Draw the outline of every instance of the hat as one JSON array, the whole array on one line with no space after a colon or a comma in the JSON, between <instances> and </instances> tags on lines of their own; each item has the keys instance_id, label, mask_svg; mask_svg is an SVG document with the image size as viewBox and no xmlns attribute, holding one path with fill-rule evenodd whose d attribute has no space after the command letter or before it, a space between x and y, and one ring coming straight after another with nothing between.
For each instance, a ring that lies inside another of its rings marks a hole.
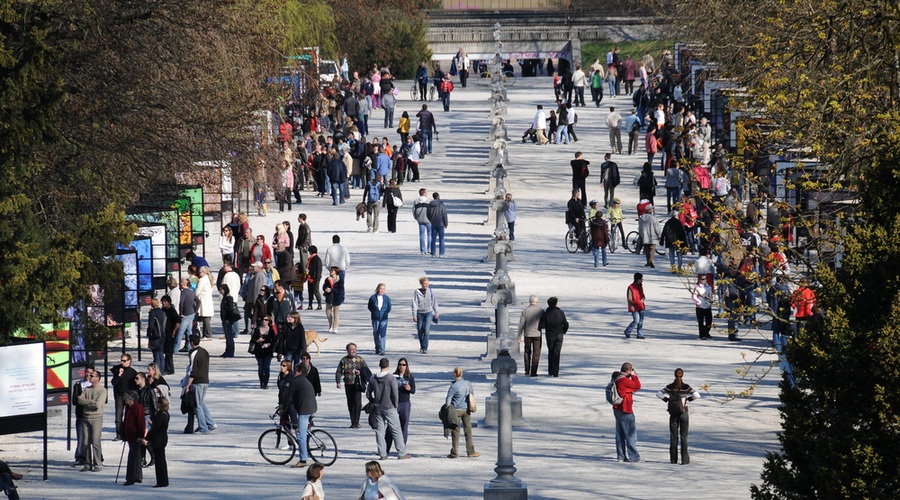
<instances>
[{"instance_id":1,"label":"hat","mask_svg":"<svg viewBox=\"0 0 900 500\"><path fill-rule=\"evenodd\" d=\"M262 263L259 261L255 261L250 264L251 267L262 267Z\"/></svg>"},{"instance_id":2,"label":"hat","mask_svg":"<svg viewBox=\"0 0 900 500\"><path fill-rule=\"evenodd\" d=\"M589 202L590 207L591 206L593 206L599 203L598 202L596 199L594 199Z\"/></svg>"},{"instance_id":3,"label":"hat","mask_svg":"<svg viewBox=\"0 0 900 500\"><path fill-rule=\"evenodd\" d=\"M621 204L621 202L618 198L614 198L612 201L613 204Z\"/></svg>"}]
</instances>

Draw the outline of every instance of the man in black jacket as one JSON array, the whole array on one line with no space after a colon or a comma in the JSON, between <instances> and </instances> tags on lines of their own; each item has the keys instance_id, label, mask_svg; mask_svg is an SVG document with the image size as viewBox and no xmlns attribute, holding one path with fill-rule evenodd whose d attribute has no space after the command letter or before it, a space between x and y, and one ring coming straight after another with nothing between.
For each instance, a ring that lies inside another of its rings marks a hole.
<instances>
[{"instance_id":1,"label":"man in black jacket","mask_svg":"<svg viewBox=\"0 0 900 500\"><path fill-rule=\"evenodd\" d=\"M558 377L559 373L559 362L563 338L569 327L569 324L563 311L557 307L558 301L558 297L550 297L547 302L548 306L540 320L539 329L545 333L549 354L549 375L553 377Z\"/></svg>"},{"instance_id":2,"label":"man in black jacket","mask_svg":"<svg viewBox=\"0 0 900 500\"><path fill-rule=\"evenodd\" d=\"M296 239L296 248L299 252L300 256L300 261L302 264L304 273L308 272L307 268L309 256L309 249L311 245L311 230L307 222L307 216L304 212L298 215L298 223Z\"/></svg>"},{"instance_id":3,"label":"man in black jacket","mask_svg":"<svg viewBox=\"0 0 900 500\"><path fill-rule=\"evenodd\" d=\"M125 405L124 396L127 391L132 390L138 390L135 379L137 374L136 370L131 367L132 363L132 358L130 354L125 353L121 355L120 363L109 370L112 375L111 385L112 383L115 402L115 417L116 437L113 441L118 441L122 440L122 421Z\"/></svg>"},{"instance_id":4,"label":"man in black jacket","mask_svg":"<svg viewBox=\"0 0 900 500\"><path fill-rule=\"evenodd\" d=\"M205 397L209 383L209 354L204 348L200 347L200 336L193 333L190 337L190 341L192 348L189 354L190 364L190 371L184 391L194 390L196 402L196 416L198 424L198 431L202 434L206 434L217 429L217 426L208 409L205 403Z\"/></svg>"},{"instance_id":5,"label":"man in black jacket","mask_svg":"<svg viewBox=\"0 0 900 500\"><path fill-rule=\"evenodd\" d=\"M300 444L300 452L299 461L291 467L297 468L306 467L308 458L307 435L310 417L317 411L316 395L313 386L307 378L308 368L299 362L294 367L294 378L289 387L285 404L292 415L292 420L298 424L298 440Z\"/></svg>"}]
</instances>

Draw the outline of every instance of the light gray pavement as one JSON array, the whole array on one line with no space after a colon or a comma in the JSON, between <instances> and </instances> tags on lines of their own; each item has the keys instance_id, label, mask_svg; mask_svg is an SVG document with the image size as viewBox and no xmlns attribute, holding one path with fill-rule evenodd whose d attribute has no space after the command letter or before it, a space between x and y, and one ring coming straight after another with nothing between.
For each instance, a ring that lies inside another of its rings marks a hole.
<instances>
[{"instance_id":1,"label":"light gray pavement","mask_svg":"<svg viewBox=\"0 0 900 500\"><path fill-rule=\"evenodd\" d=\"M530 293L538 294L542 303L555 294L572 325L563 346L560 378L546 377L546 344L539 378L513 377L514 391L522 397L526 426L514 429L517 476L527 483L531 499L670 498L674 495L702 499L749 498L749 485L758 482L766 449L777 448L777 371L762 381L749 398L726 402L726 392L747 390L752 381L738 374L748 365L751 378L765 371L772 356L758 353L767 347L768 332L741 330L742 342L728 343L717 328L712 342L699 342L687 281L667 272L667 259L658 257L655 271L643 267L643 257L621 251L611 255L609 267L594 269L591 254L568 254L563 246L565 205L570 195L570 160L578 149L592 162L587 198L603 199L598 179L602 155L609 150L605 120L610 101L607 96L601 108L578 108L578 144L539 146L519 140L529 126L537 103L550 110L554 98L550 78L521 79L510 91L510 190L519 204L515 261L510 266L520 305L511 309L514 324ZM304 194L304 204L285 214L272 210L266 218L251 216L253 230L269 235L279 220L295 222L298 212L308 213L314 242L324 254L334 233L340 234L352 257L339 334L328 334L324 311L303 311L303 325L328 337L321 356L313 356L324 383L316 423L333 434L341 450L337 463L325 470L324 483L328 498L357 498L367 460L376 459L374 433L368 428L350 430L344 395L333 383L334 369L347 342L354 341L371 366L377 365L366 302L380 281L395 304L388 330L387 352L394 368L399 357L407 356L417 382L408 444L414 460L398 461L393 457L381 465L410 498L481 498L484 483L495 477L496 430L482 426L474 430L479 459L446 460L449 447L437 418L454 366L462 366L481 401L493 390L489 362L481 359L493 311L481 305L494 264L481 262L493 227L484 225L488 206L488 90L476 83L452 92L452 112L443 113L439 102L430 103L441 133L434 152L422 164L422 183L401 186L406 205L401 211L396 235L387 233L384 211L380 234L367 234L364 221L355 221L353 207L363 192L354 189L352 202L337 209L328 200ZM100 474L82 473L70 466L73 452L65 450L64 416L50 418L50 481L40 481L41 434L0 436L0 456L27 477L19 483L22 498L111 497L126 493L135 498L244 498L255 495L277 498L297 497L305 481L304 471L266 464L257 452L256 442L276 404L276 361L269 390L258 390L255 361L246 352L247 336L240 337L235 360L218 358L224 348L216 318L214 340L202 344L212 355L211 385L206 399L220 429L208 436L180 434L186 419L174 409L168 451L171 488L155 491L153 469L144 469L144 483L126 488L113 483L121 444L112 442L113 404L108 405L104 436L105 470ZM641 464L615 462L614 419L602 393L611 373L625 361L633 362L645 388L634 396ZM691 404L690 466L670 465L668 454L668 415L654 393L670 382L676 366L685 369L685 381L702 391L704 398ZM449 212L447 259L420 256L411 204L420 186L441 193ZM427 355L419 354L409 307L412 291L421 275L429 276L443 312ZM625 305L625 289L636 270L644 273L648 307L644 340L626 340L621 333L629 320ZM617 193L626 211L626 231L633 227L637 191L629 183L646 157L616 155L624 180ZM401 82L397 118L406 109L413 116L421 104L408 101L409 82ZM395 128L381 129L382 115L378 110L371 119L372 131L396 141ZM213 268L219 267L215 234L207 245ZM630 110L629 97L612 98L615 107ZM181 374L187 357L177 354L176 369ZM169 376L169 384L177 387L178 377ZM146 351L138 368L149 363Z\"/></svg>"}]
</instances>

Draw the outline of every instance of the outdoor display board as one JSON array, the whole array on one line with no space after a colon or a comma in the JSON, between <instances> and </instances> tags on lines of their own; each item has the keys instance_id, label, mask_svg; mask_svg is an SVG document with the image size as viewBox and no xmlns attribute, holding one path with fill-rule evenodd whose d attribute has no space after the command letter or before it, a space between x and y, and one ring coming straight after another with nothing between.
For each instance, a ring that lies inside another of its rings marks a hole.
<instances>
[{"instance_id":1,"label":"outdoor display board","mask_svg":"<svg viewBox=\"0 0 900 500\"><path fill-rule=\"evenodd\" d=\"M166 225L141 222L136 235L150 237L152 249L151 289L156 290L160 290L164 289L166 285L167 271L166 261L167 253L167 245L166 238L167 232Z\"/></svg>"},{"instance_id":2,"label":"outdoor display board","mask_svg":"<svg viewBox=\"0 0 900 500\"><path fill-rule=\"evenodd\" d=\"M166 208L140 207L128 211L125 216L126 220L138 223L159 224L163 224L165 228L166 249L165 256L168 259L177 260L179 257L179 237L180 233L179 214L174 208L170 207Z\"/></svg>"},{"instance_id":3,"label":"outdoor display board","mask_svg":"<svg viewBox=\"0 0 900 500\"><path fill-rule=\"evenodd\" d=\"M139 296L152 294L153 288L152 284L153 270L153 248L151 239L148 237L138 236L126 246L119 246L120 251L126 250L135 252L137 260L136 263L136 288Z\"/></svg>"},{"instance_id":4,"label":"outdoor display board","mask_svg":"<svg viewBox=\"0 0 900 500\"><path fill-rule=\"evenodd\" d=\"M35 431L45 429L46 421L43 416L46 411L45 393L46 363L44 342L31 342L0 347L0 434Z\"/></svg>"},{"instance_id":5,"label":"outdoor display board","mask_svg":"<svg viewBox=\"0 0 900 500\"><path fill-rule=\"evenodd\" d=\"M122 298L124 310L134 310L138 308L138 253L134 250L117 250L116 259L122 263L124 272Z\"/></svg>"}]
</instances>

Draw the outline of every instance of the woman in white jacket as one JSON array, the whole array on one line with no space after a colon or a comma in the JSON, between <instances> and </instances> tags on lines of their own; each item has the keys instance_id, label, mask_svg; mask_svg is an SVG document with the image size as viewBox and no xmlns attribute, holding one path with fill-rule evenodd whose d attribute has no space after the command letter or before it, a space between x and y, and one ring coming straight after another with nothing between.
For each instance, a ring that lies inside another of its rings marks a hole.
<instances>
[{"instance_id":1,"label":"woman in white jacket","mask_svg":"<svg viewBox=\"0 0 900 500\"><path fill-rule=\"evenodd\" d=\"M366 463L366 472L367 478L362 485L359 500L406 500L402 493L389 477L385 475L378 461L371 461Z\"/></svg>"},{"instance_id":2,"label":"woman in white jacket","mask_svg":"<svg viewBox=\"0 0 900 500\"><path fill-rule=\"evenodd\" d=\"M230 227L226 226L223 229L219 244L219 246L223 259L223 263L229 263L234 264L235 242L235 238Z\"/></svg>"},{"instance_id":3,"label":"woman in white jacket","mask_svg":"<svg viewBox=\"0 0 900 500\"><path fill-rule=\"evenodd\" d=\"M213 284L209 267L204 266L199 271L199 278L195 294L200 304L197 315L202 324L202 333L204 338L211 338L211 318L214 311L214 307L212 294Z\"/></svg>"}]
</instances>

